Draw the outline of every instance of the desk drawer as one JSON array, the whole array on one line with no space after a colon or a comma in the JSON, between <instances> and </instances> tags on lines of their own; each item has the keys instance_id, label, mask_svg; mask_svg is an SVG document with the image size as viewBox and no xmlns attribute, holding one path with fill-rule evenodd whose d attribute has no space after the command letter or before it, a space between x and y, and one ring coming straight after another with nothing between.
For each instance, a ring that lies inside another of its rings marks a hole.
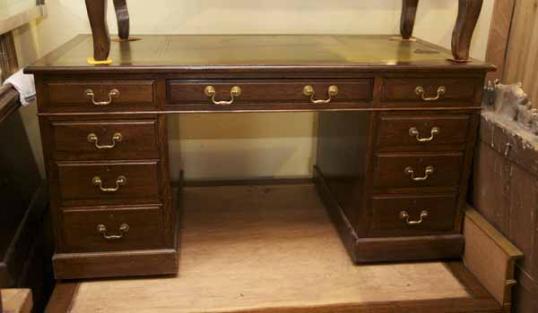
<instances>
[{"instance_id":1,"label":"desk drawer","mask_svg":"<svg viewBox=\"0 0 538 313\"><path fill-rule=\"evenodd\" d=\"M477 95L482 90L483 80L472 78L386 78L383 83L382 102L412 102L426 104L445 103L443 104L454 103L460 106L472 104L479 105Z\"/></svg>"},{"instance_id":2,"label":"desk drawer","mask_svg":"<svg viewBox=\"0 0 538 313\"><path fill-rule=\"evenodd\" d=\"M59 196L63 206L82 205L121 204L160 203L160 192L159 161L134 161L132 162L107 162L93 163L87 162L83 163L77 162L57 162Z\"/></svg>"},{"instance_id":3,"label":"desk drawer","mask_svg":"<svg viewBox=\"0 0 538 313\"><path fill-rule=\"evenodd\" d=\"M433 114L429 115L405 114L397 114L382 114L379 119L378 123L377 146L384 147L413 147L411 148L438 146L443 145L459 145L462 150L467 139L470 116L466 114Z\"/></svg>"},{"instance_id":4,"label":"desk drawer","mask_svg":"<svg viewBox=\"0 0 538 313\"><path fill-rule=\"evenodd\" d=\"M376 236L394 236L417 235L423 235L441 232L448 232L454 230L456 214L456 196L420 196L381 196L372 198L371 202L372 218L370 228L370 234Z\"/></svg>"},{"instance_id":5,"label":"desk drawer","mask_svg":"<svg viewBox=\"0 0 538 313\"><path fill-rule=\"evenodd\" d=\"M92 160L114 160L145 159L154 159L159 158L158 141L158 125L157 120L150 120L101 121L68 122L66 121L51 121L54 146L54 158L57 160L75 160L79 161Z\"/></svg>"},{"instance_id":6,"label":"desk drawer","mask_svg":"<svg viewBox=\"0 0 538 313\"><path fill-rule=\"evenodd\" d=\"M46 101L40 102L40 107L44 107L45 111L80 112L121 111L132 110L151 110L156 108L156 103L154 97L154 81L150 80L134 81L82 81L48 82L46 85Z\"/></svg>"},{"instance_id":7,"label":"desk drawer","mask_svg":"<svg viewBox=\"0 0 538 313\"><path fill-rule=\"evenodd\" d=\"M378 188L409 188L432 187L456 187L459 183L460 178L463 170L463 153L431 154L394 154L378 154L376 158L376 163L374 173L374 185Z\"/></svg>"},{"instance_id":8,"label":"desk drawer","mask_svg":"<svg viewBox=\"0 0 538 313\"><path fill-rule=\"evenodd\" d=\"M164 233L162 208L158 207L114 208L103 210L70 210L62 212L62 248L63 252L92 252L130 250L162 248L164 243Z\"/></svg>"},{"instance_id":9,"label":"desk drawer","mask_svg":"<svg viewBox=\"0 0 538 313\"><path fill-rule=\"evenodd\" d=\"M243 106L251 106L272 104L276 106L284 104L299 106L303 108L321 108L344 104L357 104L371 101L373 84L371 79L342 79L338 80L213 80L203 81L199 80L193 81L172 80L167 82L167 95L169 104L184 105L195 105L202 109L232 108Z\"/></svg>"}]
</instances>

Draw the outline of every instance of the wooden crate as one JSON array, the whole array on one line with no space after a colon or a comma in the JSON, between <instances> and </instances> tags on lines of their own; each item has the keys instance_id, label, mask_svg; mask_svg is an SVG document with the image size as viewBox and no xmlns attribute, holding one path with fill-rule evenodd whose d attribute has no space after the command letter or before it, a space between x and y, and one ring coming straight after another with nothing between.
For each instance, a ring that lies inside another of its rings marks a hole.
<instances>
[{"instance_id":1,"label":"wooden crate","mask_svg":"<svg viewBox=\"0 0 538 313\"><path fill-rule=\"evenodd\" d=\"M485 112L482 116L480 131L480 142L475 160L473 191L472 197L475 206L480 213L524 253L524 258L517 264L515 277L518 282L514 294L514 312L523 313L533 313L538 312L538 199L538 137L516 126L493 113Z\"/></svg>"}]
</instances>

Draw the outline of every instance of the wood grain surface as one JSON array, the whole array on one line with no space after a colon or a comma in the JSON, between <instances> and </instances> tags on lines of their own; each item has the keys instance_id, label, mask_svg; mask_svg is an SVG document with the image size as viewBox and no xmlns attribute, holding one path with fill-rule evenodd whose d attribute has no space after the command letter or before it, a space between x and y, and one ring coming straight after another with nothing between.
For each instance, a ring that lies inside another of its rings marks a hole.
<instances>
[{"instance_id":1,"label":"wood grain surface","mask_svg":"<svg viewBox=\"0 0 538 313\"><path fill-rule=\"evenodd\" d=\"M534 106L538 108L538 35L538 3L534 0L518 0L516 3L508 47L507 62L505 67L504 80L506 83L523 82L523 88L534 102Z\"/></svg>"}]
</instances>

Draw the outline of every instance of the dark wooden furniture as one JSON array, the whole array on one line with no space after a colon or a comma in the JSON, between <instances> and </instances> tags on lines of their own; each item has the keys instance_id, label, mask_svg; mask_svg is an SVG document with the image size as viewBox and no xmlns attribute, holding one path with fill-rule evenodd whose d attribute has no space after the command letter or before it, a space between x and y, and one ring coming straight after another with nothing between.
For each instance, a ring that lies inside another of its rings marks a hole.
<instances>
[{"instance_id":1,"label":"dark wooden furniture","mask_svg":"<svg viewBox=\"0 0 538 313\"><path fill-rule=\"evenodd\" d=\"M39 173L18 109L20 105L18 101L18 93L8 85L0 87L0 241L0 288L31 288L33 293L36 313L43 310L54 284L51 261L52 253L52 239L50 225L48 217L48 206L46 186Z\"/></svg>"},{"instance_id":2,"label":"dark wooden furniture","mask_svg":"<svg viewBox=\"0 0 538 313\"><path fill-rule=\"evenodd\" d=\"M134 275L171 274L177 272L176 211L172 202L168 165L166 114L195 112L260 112L320 111L319 144L315 180L347 248L355 262L418 260L460 257L463 248L462 213L477 127L485 73L493 67L468 58L468 42L478 15L481 1L462 0L453 53L458 62L452 62L450 51L420 40L394 40L394 36L313 35L165 36L141 36L139 41L110 41L104 18L105 6L103 1L86 1L94 37L79 36L25 70L36 77L39 112L56 234L55 274L60 279ZM408 39L413 23L415 1L404 1L403 34ZM97 61L111 57L107 66L91 66L85 61L93 49ZM122 22L127 15L125 3L117 1L117 8L123 8ZM122 39L129 39L126 28L120 24Z\"/></svg>"}]
</instances>

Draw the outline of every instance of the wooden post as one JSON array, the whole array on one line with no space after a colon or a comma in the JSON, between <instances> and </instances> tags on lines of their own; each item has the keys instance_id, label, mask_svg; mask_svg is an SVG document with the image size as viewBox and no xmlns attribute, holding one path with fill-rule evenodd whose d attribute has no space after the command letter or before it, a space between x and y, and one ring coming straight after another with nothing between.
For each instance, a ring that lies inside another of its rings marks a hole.
<instances>
[{"instance_id":1,"label":"wooden post","mask_svg":"<svg viewBox=\"0 0 538 313\"><path fill-rule=\"evenodd\" d=\"M93 58L95 62L103 62L107 61L110 51L110 38L106 18L107 4L107 0L85 0L88 15L92 32L94 52Z\"/></svg>"},{"instance_id":2,"label":"wooden post","mask_svg":"<svg viewBox=\"0 0 538 313\"><path fill-rule=\"evenodd\" d=\"M407 40L412 37L414 27L417 8L419 0L402 0L402 9L400 25L400 31L402 38Z\"/></svg>"},{"instance_id":3,"label":"wooden post","mask_svg":"<svg viewBox=\"0 0 538 313\"><path fill-rule=\"evenodd\" d=\"M483 0L459 0L458 16L452 37L452 52L455 62L467 62L469 59L469 53L471 40L482 8Z\"/></svg>"}]
</instances>

